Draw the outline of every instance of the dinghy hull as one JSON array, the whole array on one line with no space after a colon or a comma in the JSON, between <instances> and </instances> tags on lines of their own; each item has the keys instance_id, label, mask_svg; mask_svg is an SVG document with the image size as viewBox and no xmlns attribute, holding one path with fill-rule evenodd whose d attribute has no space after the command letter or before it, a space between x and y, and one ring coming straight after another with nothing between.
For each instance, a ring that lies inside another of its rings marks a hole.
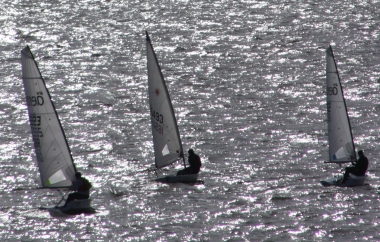
<instances>
[{"instance_id":1,"label":"dinghy hull","mask_svg":"<svg viewBox=\"0 0 380 242\"><path fill-rule=\"evenodd\" d=\"M365 185L366 180L367 176L355 176L351 174L350 175L350 176L345 183L341 183L341 181L343 178L343 176L341 176L329 178L325 180L320 181L323 186L326 187L330 186L349 187L360 186Z\"/></svg>"},{"instance_id":2,"label":"dinghy hull","mask_svg":"<svg viewBox=\"0 0 380 242\"><path fill-rule=\"evenodd\" d=\"M65 206L57 206L53 205L39 208L43 210L54 211L58 210L64 213L83 212L84 212L91 209L91 199L84 199L80 200L74 200L70 202Z\"/></svg>"}]
</instances>

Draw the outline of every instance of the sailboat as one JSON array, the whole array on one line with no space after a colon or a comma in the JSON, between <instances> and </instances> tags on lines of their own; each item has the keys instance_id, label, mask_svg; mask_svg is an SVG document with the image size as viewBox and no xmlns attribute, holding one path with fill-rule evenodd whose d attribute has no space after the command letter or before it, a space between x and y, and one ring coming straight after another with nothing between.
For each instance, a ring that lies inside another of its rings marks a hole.
<instances>
[{"instance_id":1,"label":"sailboat","mask_svg":"<svg viewBox=\"0 0 380 242\"><path fill-rule=\"evenodd\" d=\"M148 88L150 109L151 125L152 130L155 159L155 165L157 169L167 166L177 161L182 160L185 167L186 167L184 153L175 115L174 111L166 84L149 36L147 31L146 34L147 61L148 75ZM197 182L198 174L192 174L190 175L171 175L155 179L158 181L172 183L178 182L189 183Z\"/></svg>"},{"instance_id":2,"label":"sailboat","mask_svg":"<svg viewBox=\"0 0 380 242\"><path fill-rule=\"evenodd\" d=\"M329 160L324 163L338 163L338 164L354 162L357 161L351 127L339 75L331 45L326 51L326 84L327 88L326 92L327 98L327 114L328 132L329 154ZM351 173L349 178L344 184L340 183L342 176L330 178L320 182L324 186L329 186L333 185L346 187L363 185L365 184L366 176L356 176Z\"/></svg>"},{"instance_id":3,"label":"sailboat","mask_svg":"<svg viewBox=\"0 0 380 242\"><path fill-rule=\"evenodd\" d=\"M76 181L75 174L77 171L69 148L67 140L54 105L51 98L29 46L26 46L21 52L22 72L22 76L28 111L33 143L40 175L42 188L55 189L68 189ZM67 211L79 209L86 209L90 207L91 199L86 199L82 200L75 200L71 202L64 207L60 206L40 207L43 209L59 209L62 211Z\"/></svg>"}]
</instances>

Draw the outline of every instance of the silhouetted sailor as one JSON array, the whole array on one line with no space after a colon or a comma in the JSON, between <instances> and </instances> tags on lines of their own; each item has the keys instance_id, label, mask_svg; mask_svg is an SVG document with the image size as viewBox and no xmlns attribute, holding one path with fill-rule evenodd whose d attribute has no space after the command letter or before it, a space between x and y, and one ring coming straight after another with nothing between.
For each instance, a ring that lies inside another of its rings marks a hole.
<instances>
[{"instance_id":1,"label":"silhouetted sailor","mask_svg":"<svg viewBox=\"0 0 380 242\"><path fill-rule=\"evenodd\" d=\"M82 177L81 173L80 172L76 172L75 176L76 178L76 180L72 187L70 188L72 191L76 191L76 192L69 194L69 195L64 206L65 206L70 202L76 199L78 200L83 199L88 199L90 194L90 189L92 186L92 185L86 178Z\"/></svg>"},{"instance_id":2,"label":"silhouetted sailor","mask_svg":"<svg viewBox=\"0 0 380 242\"><path fill-rule=\"evenodd\" d=\"M188 152L189 155L188 160L190 166L184 169L177 172L177 175L183 175L194 174L198 174L200 170L201 166L201 160L199 156L194 153L193 149L189 149Z\"/></svg>"},{"instance_id":3,"label":"silhouetted sailor","mask_svg":"<svg viewBox=\"0 0 380 242\"><path fill-rule=\"evenodd\" d=\"M345 183L346 182L348 178L350 173L356 176L363 176L365 175L368 168L368 160L363 151L359 149L358 154L359 158L356 162L352 162L352 166L347 167L345 168L345 172L343 178L342 183Z\"/></svg>"}]
</instances>

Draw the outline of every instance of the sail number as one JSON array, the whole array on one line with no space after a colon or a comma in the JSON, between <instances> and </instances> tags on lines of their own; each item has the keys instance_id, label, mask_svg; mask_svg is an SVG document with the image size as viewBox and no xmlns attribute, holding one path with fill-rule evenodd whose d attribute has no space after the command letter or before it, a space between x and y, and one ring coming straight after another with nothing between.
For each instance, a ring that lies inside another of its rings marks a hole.
<instances>
[{"instance_id":1,"label":"sail number","mask_svg":"<svg viewBox=\"0 0 380 242\"><path fill-rule=\"evenodd\" d=\"M29 117L30 125L33 126L40 126L41 124L41 116L34 115L30 115Z\"/></svg>"},{"instance_id":2,"label":"sail number","mask_svg":"<svg viewBox=\"0 0 380 242\"><path fill-rule=\"evenodd\" d=\"M153 129L157 131L159 134L163 135L163 130L164 128L163 123L163 119L164 119L163 115L156 111L151 107L150 108L151 117L152 125Z\"/></svg>"},{"instance_id":3,"label":"sail number","mask_svg":"<svg viewBox=\"0 0 380 242\"><path fill-rule=\"evenodd\" d=\"M327 94L330 95L337 95L338 93L338 91L337 84L334 84L333 87L327 87Z\"/></svg>"},{"instance_id":4,"label":"sail number","mask_svg":"<svg viewBox=\"0 0 380 242\"><path fill-rule=\"evenodd\" d=\"M163 129L164 129L163 125L160 124L152 119L152 125L155 130L160 134L163 135Z\"/></svg>"},{"instance_id":5,"label":"sail number","mask_svg":"<svg viewBox=\"0 0 380 242\"><path fill-rule=\"evenodd\" d=\"M330 122L331 122L331 102L327 102L327 121Z\"/></svg>"},{"instance_id":6,"label":"sail number","mask_svg":"<svg viewBox=\"0 0 380 242\"><path fill-rule=\"evenodd\" d=\"M37 92L37 96L26 96L27 107L28 106L42 106L44 103L43 93L41 92Z\"/></svg>"},{"instance_id":7,"label":"sail number","mask_svg":"<svg viewBox=\"0 0 380 242\"><path fill-rule=\"evenodd\" d=\"M152 119L158 122L163 123L163 115L156 111L151 107L150 106L150 110Z\"/></svg>"},{"instance_id":8,"label":"sail number","mask_svg":"<svg viewBox=\"0 0 380 242\"><path fill-rule=\"evenodd\" d=\"M41 147L40 142L40 138L43 137L43 133L41 127L41 116L37 115L30 115L29 118L30 123L31 127L32 137L37 156L38 156L39 151L38 153L37 148L39 148Z\"/></svg>"}]
</instances>

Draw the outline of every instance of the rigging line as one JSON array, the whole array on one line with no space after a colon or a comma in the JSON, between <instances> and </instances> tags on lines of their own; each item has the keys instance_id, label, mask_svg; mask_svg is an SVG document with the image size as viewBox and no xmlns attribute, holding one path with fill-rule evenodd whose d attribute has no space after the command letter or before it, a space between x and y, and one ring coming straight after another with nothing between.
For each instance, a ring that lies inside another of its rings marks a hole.
<instances>
[{"instance_id":1,"label":"rigging line","mask_svg":"<svg viewBox=\"0 0 380 242\"><path fill-rule=\"evenodd\" d=\"M56 207L63 201L65 197L70 191L69 189L62 197L60 201L57 203L55 207ZM62 196L62 194L61 191L58 189L58 190Z\"/></svg>"}]
</instances>

